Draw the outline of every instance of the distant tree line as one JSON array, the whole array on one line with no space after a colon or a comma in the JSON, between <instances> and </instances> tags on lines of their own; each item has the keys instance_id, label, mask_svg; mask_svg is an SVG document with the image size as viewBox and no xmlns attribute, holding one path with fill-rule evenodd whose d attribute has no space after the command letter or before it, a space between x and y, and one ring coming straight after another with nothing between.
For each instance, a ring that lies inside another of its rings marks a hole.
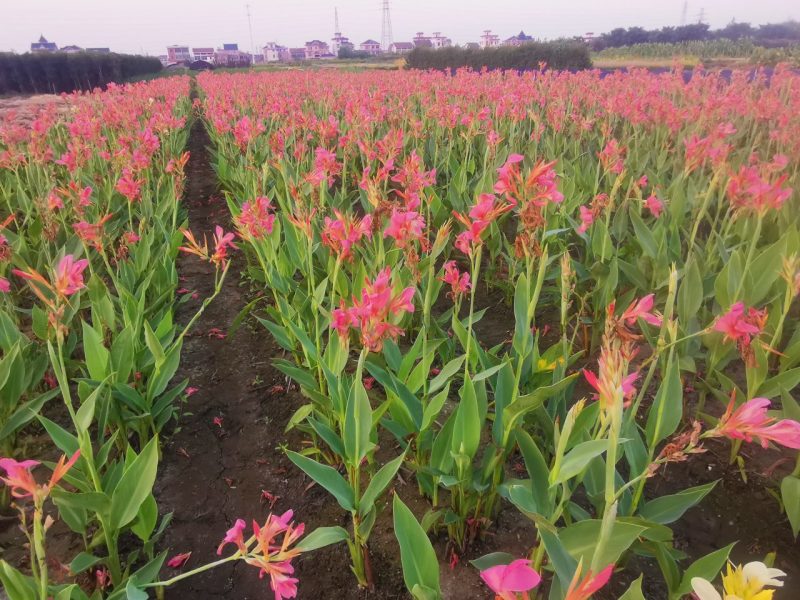
<instances>
[{"instance_id":1,"label":"distant tree line","mask_svg":"<svg viewBox=\"0 0 800 600\"><path fill-rule=\"evenodd\" d=\"M0 53L0 94L31 93L67 93L77 90L90 90L112 82L119 83L133 77L138 77L160 71L163 67L157 58L123 54L82 52L76 53L52 52L54 53L28 53L22 54Z\"/></svg>"},{"instance_id":2,"label":"distant tree line","mask_svg":"<svg viewBox=\"0 0 800 600\"><path fill-rule=\"evenodd\" d=\"M592 49L597 51L610 48L650 43L675 43L724 39L736 41L741 40L750 40L757 45L768 47L778 47L800 43L800 22L794 21L754 26L748 23L740 23L732 22L723 28L712 30L707 24L697 23L680 26L648 30L641 27L617 28L603 34L591 42Z\"/></svg>"},{"instance_id":3,"label":"distant tree line","mask_svg":"<svg viewBox=\"0 0 800 600\"><path fill-rule=\"evenodd\" d=\"M544 65L548 68L563 70L573 70L591 68L592 64L588 48L584 43L572 41L554 41L552 42L531 42L518 46L502 46L493 48L481 49L450 47L435 49L420 47L414 48L406 57L406 66L416 69L437 69L444 70L468 67L474 70L489 69L529 70L540 69Z\"/></svg>"},{"instance_id":4,"label":"distant tree line","mask_svg":"<svg viewBox=\"0 0 800 600\"><path fill-rule=\"evenodd\" d=\"M361 50L357 50L351 47L346 46L339 48L337 58L342 59L368 59L372 57L372 56L369 52Z\"/></svg>"}]
</instances>

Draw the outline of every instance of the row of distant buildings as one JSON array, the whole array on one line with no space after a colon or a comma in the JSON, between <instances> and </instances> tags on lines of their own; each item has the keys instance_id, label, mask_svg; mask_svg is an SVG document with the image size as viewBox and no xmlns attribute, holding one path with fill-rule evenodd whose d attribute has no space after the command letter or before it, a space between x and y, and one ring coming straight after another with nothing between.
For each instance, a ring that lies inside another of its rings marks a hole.
<instances>
[{"instance_id":1,"label":"row of distant buildings","mask_svg":"<svg viewBox=\"0 0 800 600\"><path fill-rule=\"evenodd\" d=\"M32 42L30 46L30 51L33 53L50 53L54 52L75 53L81 52L104 53L110 53L110 48L106 47L86 48L80 47L76 45L69 45L59 48L55 42L48 41L42 34L37 42Z\"/></svg>"},{"instance_id":2,"label":"row of distant buildings","mask_svg":"<svg viewBox=\"0 0 800 600\"><path fill-rule=\"evenodd\" d=\"M452 40L438 31L428 36L423 32L417 32L410 42L394 42L384 49L377 40L368 39L356 45L348 37L337 31L329 43L318 39L311 40L299 47L288 47L275 42L269 42L262 47L260 53L254 55L239 49L238 44L223 44L221 48L174 45L167 47L167 54L159 57L165 65L203 61L218 66L247 66L253 63L271 63L336 58L344 51L358 52L372 56L385 55L403 55L418 47L438 49L453 46ZM506 45L516 46L534 39L522 31L517 35L501 41L499 37L486 30L478 43L469 43L466 47L485 48Z\"/></svg>"},{"instance_id":3,"label":"row of distant buildings","mask_svg":"<svg viewBox=\"0 0 800 600\"><path fill-rule=\"evenodd\" d=\"M203 61L218 66L247 66L252 63L268 63L337 58L343 50L362 53L372 56L387 54L401 55L409 52L416 47L425 47L440 48L452 45L452 40L438 32L428 35L418 32L411 42L393 42L385 51L379 42L370 38L357 45L340 32L336 32L330 43L317 39L306 42L302 47L287 47L274 42L269 42L262 47L260 54L253 55L240 49L236 43L223 44L221 48L205 47L192 47L184 45L167 46L167 53L159 57L165 65Z\"/></svg>"}]
</instances>

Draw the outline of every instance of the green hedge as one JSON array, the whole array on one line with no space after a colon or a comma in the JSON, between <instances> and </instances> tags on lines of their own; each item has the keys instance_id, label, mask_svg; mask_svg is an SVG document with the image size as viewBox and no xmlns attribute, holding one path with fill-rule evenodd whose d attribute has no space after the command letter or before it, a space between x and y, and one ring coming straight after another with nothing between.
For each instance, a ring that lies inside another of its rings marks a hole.
<instances>
[{"instance_id":1,"label":"green hedge","mask_svg":"<svg viewBox=\"0 0 800 600\"><path fill-rule=\"evenodd\" d=\"M453 69L467 67L477 70L484 68L495 69L528 70L539 69L541 63L546 63L547 69L570 70L591 68L592 64L588 47L583 42L567 41L529 42L517 47L507 46L484 49L473 49L454 47L438 49L416 48L407 55L406 62L408 67L416 69Z\"/></svg>"},{"instance_id":2,"label":"green hedge","mask_svg":"<svg viewBox=\"0 0 800 600\"><path fill-rule=\"evenodd\" d=\"M37 54L30 53L22 54L0 53L0 94L31 93L54 93L71 92L77 90L90 90L113 82L120 83L130 78L158 72L163 68L158 58L112 53L92 53L86 52L72 53L54 52Z\"/></svg>"}]
</instances>

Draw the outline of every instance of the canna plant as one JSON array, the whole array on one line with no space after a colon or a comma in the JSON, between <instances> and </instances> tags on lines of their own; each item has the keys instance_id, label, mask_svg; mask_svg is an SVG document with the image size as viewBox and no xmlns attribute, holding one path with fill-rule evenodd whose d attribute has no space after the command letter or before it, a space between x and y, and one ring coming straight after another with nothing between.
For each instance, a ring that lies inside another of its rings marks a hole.
<instances>
[{"instance_id":1,"label":"canna plant","mask_svg":"<svg viewBox=\"0 0 800 600\"><path fill-rule=\"evenodd\" d=\"M376 411L372 409L369 397L363 383L365 359L370 351L380 351L386 338L395 338L403 331L390 319L415 310L411 300L416 291L412 286L397 292L393 290L390 268L386 267L373 281L366 280L361 292L361 298L350 307L333 309L331 328L336 330L336 341L332 334L328 345L339 344L341 353L346 359L349 345L349 331L351 327L359 329L362 347L353 377L342 376L346 361L341 361L339 372L330 372L328 390L335 417L331 424L310 418L314 431L326 442L330 450L345 469L346 479L334 468L292 451L286 451L289 458L310 477L333 495L341 507L352 515L352 534L348 540L352 561L352 568L360 586L372 587L374 580L368 552L368 539L376 520L379 500L396 475L405 457L404 453L374 471L378 421L386 408L385 404ZM368 479L362 472L366 463Z\"/></svg>"}]
</instances>

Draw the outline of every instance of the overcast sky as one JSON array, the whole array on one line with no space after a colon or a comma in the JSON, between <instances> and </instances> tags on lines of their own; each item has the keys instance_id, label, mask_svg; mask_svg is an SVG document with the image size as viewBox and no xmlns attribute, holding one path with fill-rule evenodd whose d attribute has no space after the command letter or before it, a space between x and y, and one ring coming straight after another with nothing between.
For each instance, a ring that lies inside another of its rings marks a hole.
<instances>
[{"instance_id":1,"label":"overcast sky","mask_svg":"<svg viewBox=\"0 0 800 600\"><path fill-rule=\"evenodd\" d=\"M60 46L74 44L85 47L111 47L114 51L164 54L166 45L218 46L226 42L237 42L243 50L250 48L246 0L0 0L0 50L25 51L41 33ZM390 0L394 41L410 41L416 31L440 31L458 43L477 41L483 29L491 29L503 38L523 30L529 35L546 38L604 32L618 26L640 25L649 28L680 24L684 0L551 0L544 2L533 0ZM253 42L256 48L271 40L292 47L314 38L329 41L334 29L334 6L338 7L341 31L357 44L369 38L381 41L381 0L249 0L252 19ZM686 21L696 21L702 10L711 27L720 27L734 19L758 24L800 17L800 0L689 0Z\"/></svg>"}]
</instances>

